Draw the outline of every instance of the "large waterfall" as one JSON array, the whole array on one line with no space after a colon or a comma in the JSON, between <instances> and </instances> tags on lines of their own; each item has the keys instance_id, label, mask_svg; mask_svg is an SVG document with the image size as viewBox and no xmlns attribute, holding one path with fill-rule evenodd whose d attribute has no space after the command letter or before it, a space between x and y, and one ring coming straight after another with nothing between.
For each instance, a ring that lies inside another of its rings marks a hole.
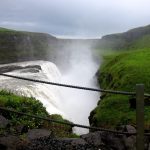
<instances>
[{"instance_id":1,"label":"large waterfall","mask_svg":"<svg viewBox=\"0 0 150 150\"><path fill-rule=\"evenodd\" d=\"M42 102L45 107L50 114L55 114L55 113L63 115L63 117L75 123L81 124L88 125L88 116L90 115L90 111L95 107L99 98L99 93L89 91L85 91L76 89L71 89L63 87L60 87L52 85L48 85L26 81L5 77L0 76L0 88L9 90L20 95L22 95L30 97L34 97ZM28 78L55 82L64 83L82 86L92 87L96 87L95 74L98 68L98 66L92 57L91 50L87 47L77 45L72 47L68 47L70 50L70 54L69 59L70 67L63 72L61 69L61 73L54 63L46 61L29 61L25 62L0 65L0 70L5 70L7 74L15 75ZM79 130L75 129L77 133L84 133L88 131L83 130Z\"/></svg>"},{"instance_id":2,"label":"large waterfall","mask_svg":"<svg viewBox=\"0 0 150 150\"><path fill-rule=\"evenodd\" d=\"M46 108L49 113L58 113L63 115L65 114L61 111L60 107L63 103L61 100L60 95L60 91L59 87L48 85L21 80L5 77L0 76L0 88L9 90L12 92L22 95L30 97L34 97L42 102L43 104ZM0 65L1 68L5 68L5 69L9 68L10 72L7 72L7 74L9 74L24 77L34 79L42 80L47 81L60 82L61 78L61 75L58 69L55 64L52 63L47 61L31 61L29 62L15 63L3 65ZM21 66L23 68L18 68Z\"/></svg>"}]
</instances>

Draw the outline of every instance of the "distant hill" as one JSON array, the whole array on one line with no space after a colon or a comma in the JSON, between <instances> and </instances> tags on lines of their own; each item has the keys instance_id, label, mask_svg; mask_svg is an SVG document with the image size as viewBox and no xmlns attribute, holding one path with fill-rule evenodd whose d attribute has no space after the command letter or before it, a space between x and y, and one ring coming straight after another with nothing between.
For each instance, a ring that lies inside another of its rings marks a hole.
<instances>
[{"instance_id":1,"label":"distant hill","mask_svg":"<svg viewBox=\"0 0 150 150\"><path fill-rule=\"evenodd\" d=\"M0 27L0 32L10 31L14 31L16 30L8 29Z\"/></svg>"},{"instance_id":2,"label":"distant hill","mask_svg":"<svg viewBox=\"0 0 150 150\"><path fill-rule=\"evenodd\" d=\"M55 63L55 64L63 69L66 69L63 67L69 66L69 54L70 56L72 50L79 47L79 45L90 45L92 41L91 40L75 39L59 39L46 33L25 32L2 28L0 28L0 64L8 63L25 61L36 60L47 60Z\"/></svg>"},{"instance_id":3,"label":"distant hill","mask_svg":"<svg viewBox=\"0 0 150 150\"><path fill-rule=\"evenodd\" d=\"M148 25L146 26L137 28L129 30L129 31L123 33L113 34L108 35L104 36L99 40L96 41L96 46L97 48L106 49L113 49L120 50L125 49L142 48L146 48L146 47L150 48L150 25Z\"/></svg>"},{"instance_id":4,"label":"distant hill","mask_svg":"<svg viewBox=\"0 0 150 150\"><path fill-rule=\"evenodd\" d=\"M99 49L110 50L108 49L115 50L122 50L137 49L141 49L150 48L150 25L148 25L148 26L136 28L123 33L113 34L104 36L100 39L88 40L84 40L78 39L74 40L68 39L59 39L51 35L44 33L25 32L2 28L0 28L0 64L5 63L9 63L22 61L35 60L48 60L53 62L57 65L68 64L69 59L68 58L72 49L71 47L77 48L77 45L92 45L93 43L93 47L99 50Z\"/></svg>"},{"instance_id":5,"label":"distant hill","mask_svg":"<svg viewBox=\"0 0 150 150\"><path fill-rule=\"evenodd\" d=\"M48 49L54 50L54 48L57 44L57 39L54 37L48 34L40 33L24 32L6 29L4 28L0 28L0 63L6 63L20 61L26 60L43 59L48 59Z\"/></svg>"}]
</instances>

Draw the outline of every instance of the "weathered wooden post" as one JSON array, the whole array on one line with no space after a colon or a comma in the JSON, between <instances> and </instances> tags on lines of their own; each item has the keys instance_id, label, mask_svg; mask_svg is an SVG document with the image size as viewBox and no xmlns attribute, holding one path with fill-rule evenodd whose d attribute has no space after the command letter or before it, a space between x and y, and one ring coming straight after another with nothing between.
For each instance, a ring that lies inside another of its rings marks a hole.
<instances>
[{"instance_id":1,"label":"weathered wooden post","mask_svg":"<svg viewBox=\"0 0 150 150\"><path fill-rule=\"evenodd\" d=\"M137 129L136 144L136 150L144 150L144 84L137 84L136 87L136 123Z\"/></svg>"}]
</instances>

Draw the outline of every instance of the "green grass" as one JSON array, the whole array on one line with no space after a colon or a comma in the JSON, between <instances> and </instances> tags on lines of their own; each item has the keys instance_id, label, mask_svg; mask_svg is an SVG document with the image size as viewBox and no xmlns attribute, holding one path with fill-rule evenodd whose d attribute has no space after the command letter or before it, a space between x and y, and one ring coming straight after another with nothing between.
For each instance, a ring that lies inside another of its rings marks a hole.
<instances>
[{"instance_id":1,"label":"green grass","mask_svg":"<svg viewBox=\"0 0 150 150\"><path fill-rule=\"evenodd\" d=\"M16 110L17 111L30 114L32 115L32 114L45 117L49 116L45 108L46 107L43 107L42 103L37 100L33 98L30 98L18 96L9 92L4 91L0 91L0 106ZM40 127L43 123L44 122L38 119L31 118L24 116L23 116L8 112L7 113L2 111L2 115L8 119L11 120L11 123L13 126L22 124L28 126L30 128L36 128Z\"/></svg>"},{"instance_id":2,"label":"green grass","mask_svg":"<svg viewBox=\"0 0 150 150\"><path fill-rule=\"evenodd\" d=\"M150 66L149 68L150 60L150 50L148 49L144 49L140 50L128 51L117 54L115 53L104 57L104 61L99 71L99 75L98 78L101 88L106 89L118 90L129 91L135 91L135 85L139 83L143 83L145 86L145 91L146 93L150 93ZM129 103L129 96L106 94L102 100L99 103L95 110L91 113L90 122L92 125L96 126L114 128L119 125L128 124L136 125L135 124L136 119L135 116L135 109L131 109ZM145 110L145 127L146 129L150 129L150 107L146 105Z\"/></svg>"},{"instance_id":3,"label":"green grass","mask_svg":"<svg viewBox=\"0 0 150 150\"><path fill-rule=\"evenodd\" d=\"M42 103L39 101L33 98L24 97L20 96L14 94L3 90L4 91L0 91L0 107L4 107L15 110L21 112L25 113L42 117L49 118L54 120L58 120L64 122L70 122L61 116L57 114L49 115L47 112L45 107L43 107ZM10 121L10 126L9 130L11 130L10 132L16 133L16 126L23 125L27 126L29 129L38 128L45 128L51 130L49 131L53 131L54 135L58 137L78 137L77 135L72 133L72 127L70 126L57 124L57 123L48 122L40 119L33 118L26 116L21 115L12 113L10 112L0 111L0 115L2 115ZM0 134L5 133L6 130L8 130L8 129L0 129Z\"/></svg>"},{"instance_id":4,"label":"green grass","mask_svg":"<svg viewBox=\"0 0 150 150\"><path fill-rule=\"evenodd\" d=\"M135 51L126 52L119 54L116 55L116 54L106 57L105 56L105 60L100 70L99 82L100 82L102 87L109 89L120 90L134 91L135 90L135 86L137 83L141 83L145 84L145 91L149 93L150 93L150 78L149 80L150 74L150 66L149 68L150 60L150 51L148 50L137 50Z\"/></svg>"},{"instance_id":5,"label":"green grass","mask_svg":"<svg viewBox=\"0 0 150 150\"><path fill-rule=\"evenodd\" d=\"M14 30L8 29L0 27L0 32L11 32L16 30Z\"/></svg>"},{"instance_id":6,"label":"green grass","mask_svg":"<svg viewBox=\"0 0 150 150\"><path fill-rule=\"evenodd\" d=\"M48 59L50 55L47 55L51 52L52 54L54 51L54 46L56 42L56 39L50 35L42 33L37 33L21 31L10 30L8 29L0 28L0 63L10 63L19 61L30 60L37 60L41 59L46 60ZM50 46L49 41L51 41L52 39L53 42Z\"/></svg>"},{"instance_id":7,"label":"green grass","mask_svg":"<svg viewBox=\"0 0 150 150\"><path fill-rule=\"evenodd\" d=\"M131 112L129 116L129 109L130 110L128 102L128 98L124 96L114 95L113 96L105 97L107 98L103 99L95 110L95 114L92 119L94 124L92 125L97 126L108 128L114 128L119 125L123 124L127 124L129 123L134 125L135 123L135 119L134 114L135 116L135 111L130 111Z\"/></svg>"},{"instance_id":8,"label":"green grass","mask_svg":"<svg viewBox=\"0 0 150 150\"><path fill-rule=\"evenodd\" d=\"M139 49L148 48L150 49L150 35L146 35L141 38L132 43L131 47L132 49L135 48L137 49L138 47L138 49L141 48Z\"/></svg>"}]
</instances>

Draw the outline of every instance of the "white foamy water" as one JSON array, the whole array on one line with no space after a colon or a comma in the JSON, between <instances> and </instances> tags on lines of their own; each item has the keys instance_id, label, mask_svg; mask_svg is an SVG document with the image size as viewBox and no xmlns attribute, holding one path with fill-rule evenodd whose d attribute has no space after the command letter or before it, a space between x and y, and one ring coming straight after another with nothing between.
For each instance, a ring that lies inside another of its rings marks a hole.
<instances>
[{"instance_id":1,"label":"white foamy water","mask_svg":"<svg viewBox=\"0 0 150 150\"><path fill-rule=\"evenodd\" d=\"M46 108L48 112L52 114L56 113L64 115L65 114L61 111L60 107L62 104L60 97L60 92L59 88L60 87L43 84L20 80L11 78L5 77L0 76L0 88L9 90L20 95L23 95L29 97L33 97L41 101ZM38 72L33 71L37 68L23 69L15 70L11 72L7 72L7 74L9 74L24 77L34 79L42 80L47 81L60 82L61 78L61 75L58 69L55 64L52 63L47 61L31 61L29 62L15 63L3 65L0 65L0 67L9 66L23 66L21 67L37 65L41 67L41 71L39 68Z\"/></svg>"},{"instance_id":2,"label":"white foamy water","mask_svg":"<svg viewBox=\"0 0 150 150\"><path fill-rule=\"evenodd\" d=\"M68 84L90 87L94 88L98 88L96 79L95 74L97 71L99 66L98 65L93 59L92 54L90 48L84 45L74 45L70 48L71 50L71 56L70 60L71 66L69 70L62 76L62 82L64 82ZM85 125L89 125L89 121L88 118L90 114L90 113L96 106L99 99L100 93L91 91L86 91L82 90L74 89L63 88L62 90L64 97L64 102L62 110L71 117L72 121L76 123ZM77 128L74 130L78 133L83 134L88 132L88 130L85 130L81 128Z\"/></svg>"}]
</instances>

